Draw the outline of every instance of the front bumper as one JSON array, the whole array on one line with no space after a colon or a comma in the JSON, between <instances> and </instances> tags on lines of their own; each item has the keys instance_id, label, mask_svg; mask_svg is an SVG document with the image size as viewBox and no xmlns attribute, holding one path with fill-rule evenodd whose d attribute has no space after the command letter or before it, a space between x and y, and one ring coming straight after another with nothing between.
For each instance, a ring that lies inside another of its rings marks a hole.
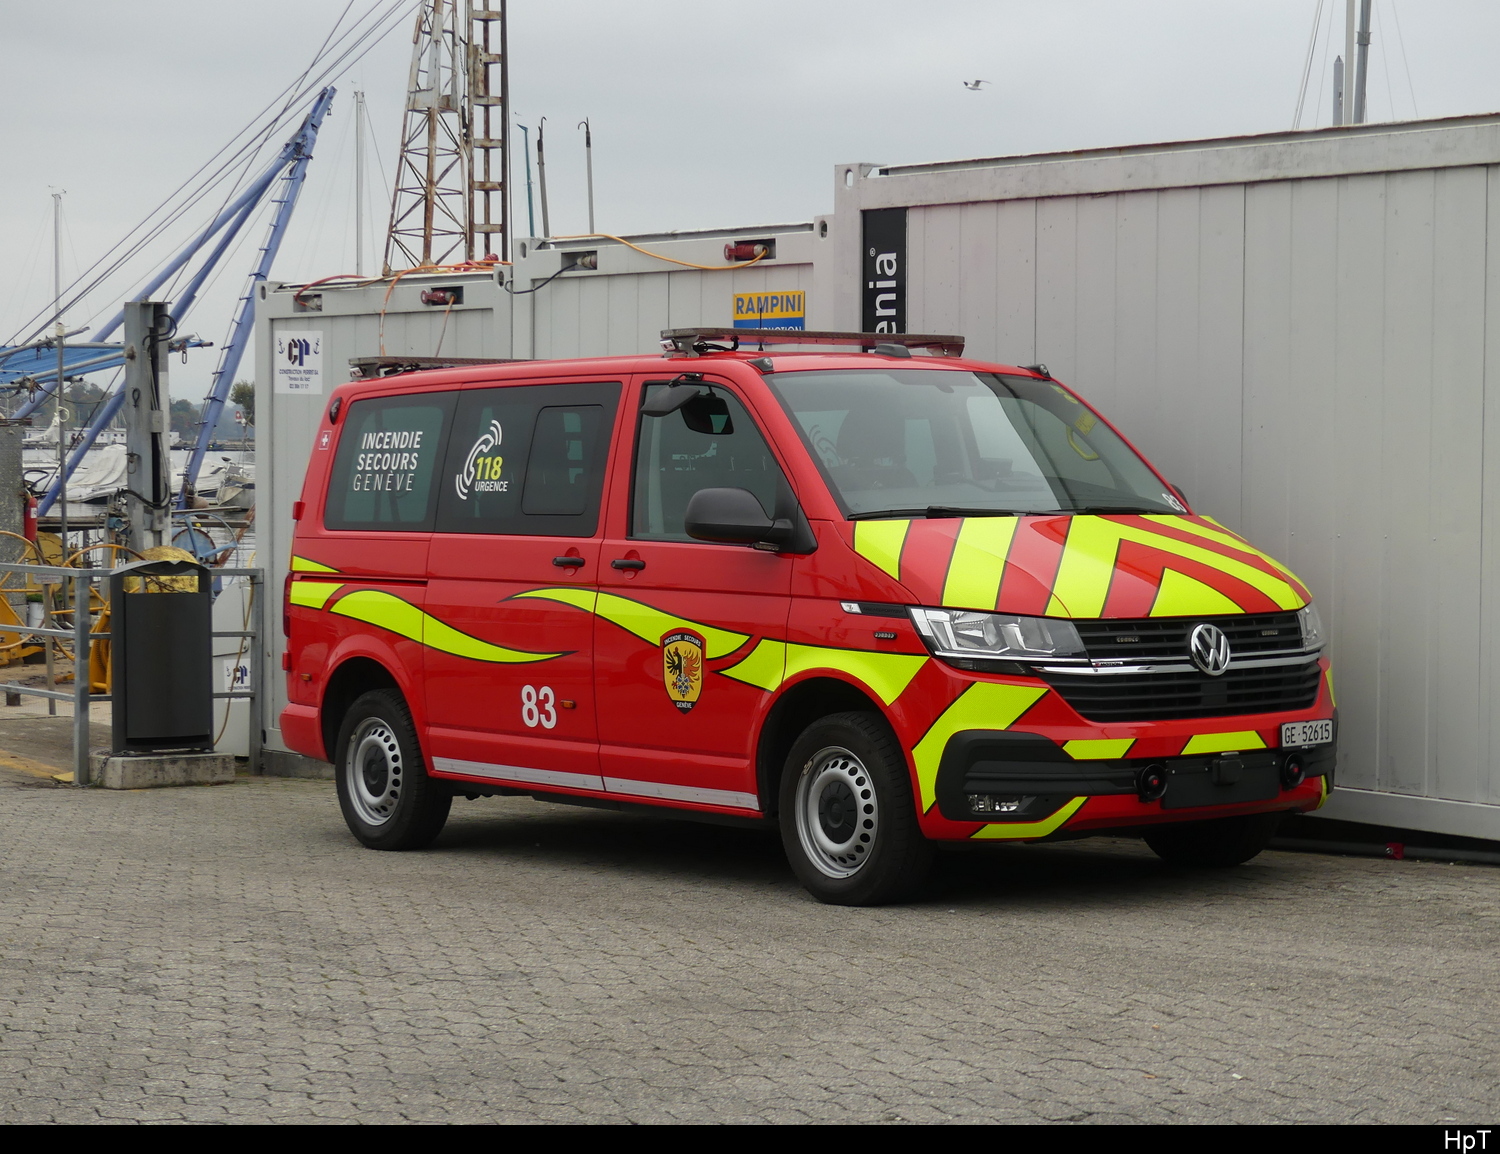
<instances>
[{"instance_id":1,"label":"front bumper","mask_svg":"<svg viewBox=\"0 0 1500 1154\"><path fill-rule=\"evenodd\" d=\"M1331 789L1336 755L1337 722L1334 743L1295 749L1263 748L1189 756L1076 761L1057 742L1035 733L973 730L955 734L944 749L936 784L937 809L943 818L955 822L1041 823L1079 798L1117 798L1137 803L1143 815L1188 819L1196 809L1274 803L1286 796L1289 805L1305 800L1308 791L1304 783L1319 777Z\"/></svg>"}]
</instances>

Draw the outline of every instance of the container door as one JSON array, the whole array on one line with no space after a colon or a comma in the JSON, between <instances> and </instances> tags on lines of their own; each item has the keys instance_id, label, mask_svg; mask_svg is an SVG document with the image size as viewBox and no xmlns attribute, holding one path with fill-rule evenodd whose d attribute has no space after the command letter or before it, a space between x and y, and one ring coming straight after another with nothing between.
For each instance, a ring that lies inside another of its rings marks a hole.
<instances>
[{"instance_id":1,"label":"container door","mask_svg":"<svg viewBox=\"0 0 1500 1154\"><path fill-rule=\"evenodd\" d=\"M608 450L621 392L620 383L580 382L469 389L460 395L443 476L429 565L426 697L433 765L437 771L513 784L600 790L591 646L600 543L598 532Z\"/></svg>"},{"instance_id":2,"label":"container door","mask_svg":"<svg viewBox=\"0 0 1500 1154\"><path fill-rule=\"evenodd\" d=\"M770 700L769 691L725 673L746 659L761 638L784 639L790 604L792 558L746 547L695 542L684 531L684 515L690 497L704 487L740 487L752 491L768 511L774 509L783 473L746 407L729 387L713 382L726 410L711 432L694 430L683 410L659 418L638 416L629 493L621 486L612 497L611 519L600 560L600 593L595 637L602 769L607 789L620 794L742 809L758 809L753 738ZM647 382L644 397L668 386Z\"/></svg>"}]
</instances>

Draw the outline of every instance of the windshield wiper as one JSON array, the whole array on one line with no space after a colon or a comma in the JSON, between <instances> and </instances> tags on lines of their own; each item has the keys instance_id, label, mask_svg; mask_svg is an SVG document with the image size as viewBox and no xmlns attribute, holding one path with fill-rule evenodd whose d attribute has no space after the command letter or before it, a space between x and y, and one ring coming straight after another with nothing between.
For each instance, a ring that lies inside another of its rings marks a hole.
<instances>
[{"instance_id":1,"label":"windshield wiper","mask_svg":"<svg viewBox=\"0 0 1500 1154\"><path fill-rule=\"evenodd\" d=\"M1035 515L1150 515L1174 514L1176 510L1130 506L1079 506L1074 508L1040 511Z\"/></svg>"},{"instance_id":2,"label":"windshield wiper","mask_svg":"<svg viewBox=\"0 0 1500 1154\"><path fill-rule=\"evenodd\" d=\"M1009 509L993 509L936 505L926 507L925 516L929 518L941 518L971 516L1017 516L1026 515L1029 511Z\"/></svg>"},{"instance_id":3,"label":"windshield wiper","mask_svg":"<svg viewBox=\"0 0 1500 1154\"><path fill-rule=\"evenodd\" d=\"M895 509L857 512L850 514L847 519L852 521L859 520L887 518L908 518L923 517L933 519L972 516L978 517L995 516L1017 516L1030 515L1032 511L1024 510L975 508L937 505L919 508Z\"/></svg>"}]
</instances>

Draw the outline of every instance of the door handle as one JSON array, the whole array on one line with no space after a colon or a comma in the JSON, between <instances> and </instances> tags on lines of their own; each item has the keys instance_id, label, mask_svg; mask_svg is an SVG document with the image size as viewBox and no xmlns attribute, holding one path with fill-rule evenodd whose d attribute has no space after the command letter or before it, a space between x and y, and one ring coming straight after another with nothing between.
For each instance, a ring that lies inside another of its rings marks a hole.
<instances>
[{"instance_id":1,"label":"door handle","mask_svg":"<svg viewBox=\"0 0 1500 1154\"><path fill-rule=\"evenodd\" d=\"M586 563L584 558L572 556L559 556L553 558L552 565L565 568L572 568L581 567Z\"/></svg>"},{"instance_id":2,"label":"door handle","mask_svg":"<svg viewBox=\"0 0 1500 1154\"><path fill-rule=\"evenodd\" d=\"M643 570L646 566L645 561L638 559L615 559L610 562L611 567L618 570Z\"/></svg>"}]
</instances>

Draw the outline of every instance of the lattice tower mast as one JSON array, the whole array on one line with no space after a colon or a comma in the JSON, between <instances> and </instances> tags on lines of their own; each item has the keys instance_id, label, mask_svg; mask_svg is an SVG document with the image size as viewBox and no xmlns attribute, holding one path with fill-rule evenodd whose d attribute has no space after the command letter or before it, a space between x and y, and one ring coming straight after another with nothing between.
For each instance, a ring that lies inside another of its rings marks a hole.
<instances>
[{"instance_id":1,"label":"lattice tower mast","mask_svg":"<svg viewBox=\"0 0 1500 1154\"><path fill-rule=\"evenodd\" d=\"M469 35L468 62L468 111L472 145L469 190L469 216L473 245L482 249L481 255L495 255L507 260L510 225L509 165L510 129L508 75L507 0L487 0L481 8L467 0Z\"/></svg>"},{"instance_id":2,"label":"lattice tower mast","mask_svg":"<svg viewBox=\"0 0 1500 1154\"><path fill-rule=\"evenodd\" d=\"M426 0L417 17L404 118L384 260L384 271L472 259L473 237L468 211L471 152L467 82L467 46L456 0Z\"/></svg>"},{"instance_id":3,"label":"lattice tower mast","mask_svg":"<svg viewBox=\"0 0 1500 1154\"><path fill-rule=\"evenodd\" d=\"M510 208L508 183L509 117L506 0L432 0L421 7L414 34L408 93L383 271L475 259L476 252L508 257Z\"/></svg>"}]
</instances>

